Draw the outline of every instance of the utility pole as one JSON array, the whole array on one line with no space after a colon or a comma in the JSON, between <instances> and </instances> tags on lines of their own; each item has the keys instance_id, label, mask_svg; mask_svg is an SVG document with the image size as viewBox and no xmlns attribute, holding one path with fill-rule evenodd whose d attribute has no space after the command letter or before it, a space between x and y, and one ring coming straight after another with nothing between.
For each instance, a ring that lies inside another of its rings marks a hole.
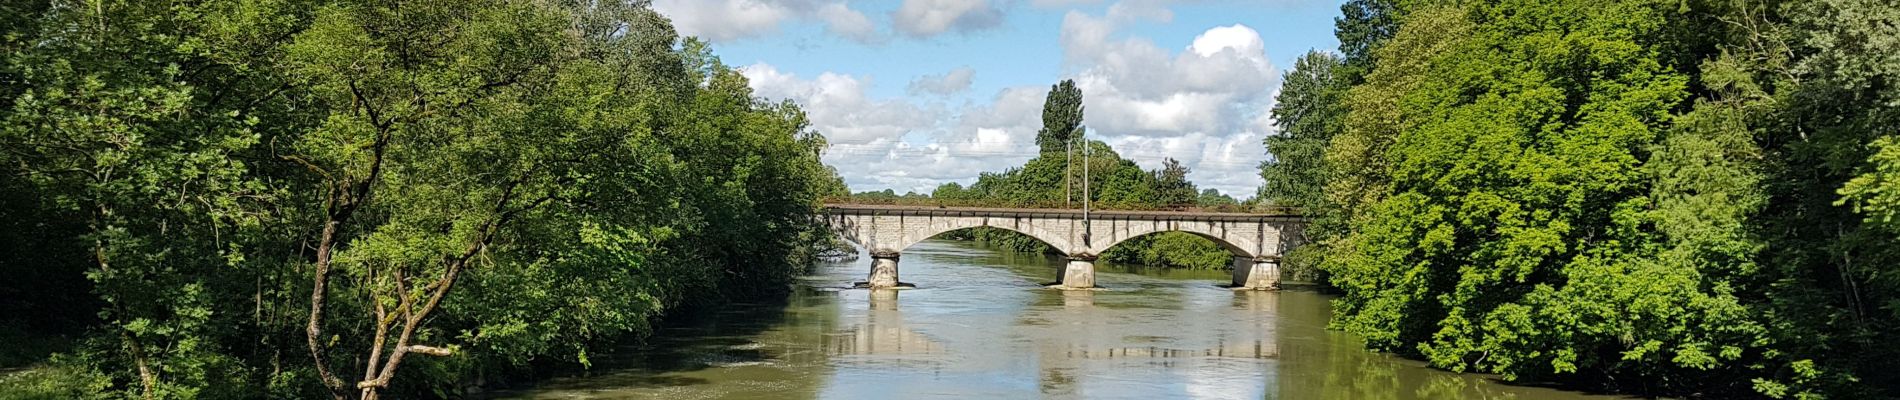
<instances>
[{"instance_id":1,"label":"utility pole","mask_svg":"<svg viewBox=\"0 0 1900 400\"><path fill-rule=\"evenodd\" d=\"M1090 206L1091 200L1089 167L1092 162L1092 146L1086 141L1085 132L1080 128L1078 128L1077 136L1083 139L1084 167L1084 178L1082 183L1084 196L1083 215L1083 233L1082 238L1085 246L1091 246L1090 241L1090 234L1091 230L1090 221Z\"/></svg>"},{"instance_id":2,"label":"utility pole","mask_svg":"<svg viewBox=\"0 0 1900 400\"><path fill-rule=\"evenodd\" d=\"M1073 137L1065 141L1065 155L1066 155L1064 180L1065 190L1065 208L1072 207L1072 186L1071 179L1073 167Z\"/></svg>"}]
</instances>

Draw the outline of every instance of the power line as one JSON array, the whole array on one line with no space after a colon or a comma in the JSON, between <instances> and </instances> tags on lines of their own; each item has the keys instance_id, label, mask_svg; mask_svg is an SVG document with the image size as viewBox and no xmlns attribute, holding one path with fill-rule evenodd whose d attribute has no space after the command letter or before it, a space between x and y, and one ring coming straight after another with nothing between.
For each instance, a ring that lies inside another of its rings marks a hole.
<instances>
[{"instance_id":1,"label":"power line","mask_svg":"<svg viewBox=\"0 0 1900 400\"><path fill-rule=\"evenodd\" d=\"M891 154L913 156L932 156L941 154L952 156L966 155L987 156L1012 156L1031 157L1043 155L1038 151L988 150L950 150L912 147L912 148L857 149L834 148L827 150L826 154L879 155ZM1178 153L1162 151L1123 151L1117 150L1117 154L1125 157L1162 157L1179 159Z\"/></svg>"},{"instance_id":2,"label":"power line","mask_svg":"<svg viewBox=\"0 0 1900 400\"><path fill-rule=\"evenodd\" d=\"M888 151L831 151L826 154L847 155L890 155L908 157L927 157L936 156L941 154L935 151L924 149L893 149ZM950 157L967 156L1009 156L1031 158L1042 154L1035 152L976 151L953 151L941 155ZM1260 162L1252 161L1235 161L1203 159L1196 161L1196 165L1224 166L1232 167L1257 166ZM1181 159L1169 153L1141 153L1119 153L1124 158L1170 158Z\"/></svg>"}]
</instances>

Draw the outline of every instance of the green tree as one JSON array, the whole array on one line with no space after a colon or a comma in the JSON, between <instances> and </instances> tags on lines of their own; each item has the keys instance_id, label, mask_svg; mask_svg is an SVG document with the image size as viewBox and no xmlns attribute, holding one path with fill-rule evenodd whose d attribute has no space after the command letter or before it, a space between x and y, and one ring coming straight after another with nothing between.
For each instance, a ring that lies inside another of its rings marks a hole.
<instances>
[{"instance_id":1,"label":"green tree","mask_svg":"<svg viewBox=\"0 0 1900 400\"><path fill-rule=\"evenodd\" d=\"M465 272L526 214L534 214L558 200L577 196L573 183L588 176L573 169L574 147L617 142L594 132L567 129L577 122L560 120L559 72L571 56L560 51L571 39L561 32L568 19L553 10L523 4L450 2L384 8L335 6L320 8L312 25L289 44L291 69L319 102L337 111L295 145L295 159L324 181L319 187L326 206L316 246L307 344L320 377L335 397L378 398L409 354L451 355L443 333L424 325ZM346 273L370 294L371 326L355 335L372 339L343 371L365 370L363 377L346 381L332 370L331 346L324 345L332 273Z\"/></svg>"},{"instance_id":2,"label":"green tree","mask_svg":"<svg viewBox=\"0 0 1900 400\"><path fill-rule=\"evenodd\" d=\"M969 194L962 185L956 182L947 182L938 186L930 195L931 198L950 200L965 200Z\"/></svg>"},{"instance_id":3,"label":"green tree","mask_svg":"<svg viewBox=\"0 0 1900 400\"><path fill-rule=\"evenodd\" d=\"M1233 197L1221 193L1215 189L1209 188L1202 191L1197 197L1195 204L1201 207L1215 207L1236 206L1242 203Z\"/></svg>"},{"instance_id":4,"label":"green tree","mask_svg":"<svg viewBox=\"0 0 1900 400\"><path fill-rule=\"evenodd\" d=\"M1761 330L1721 278L1701 271L1733 267L1717 258L1694 261L1709 246L1747 253L1749 240L1734 223L1752 207L1745 196L1726 211L1701 206L1753 181L1745 172L1721 163L1705 168L1705 161L1746 162L1746 147L1727 155L1716 145L1735 138L1697 133L1669 137L1670 111L1684 101L1688 77L1672 71L1656 42L1673 3L1636 1L1614 2L1505 2L1413 10L1398 34L1377 51L1381 59L1364 86L1352 88L1348 128L1331 151L1356 187L1341 187L1351 229L1323 264L1348 295L1339 302L1341 328L1367 335L1372 346L1421 355L1440 367L1500 373L1511 379L1543 379L1586 370L1661 387L1702 376L1732 376L1733 369L1715 369L1753 355ZM1667 186L1653 186L1645 166L1660 174L1696 177ZM1676 219L1695 214L1724 215L1727 221ZM1727 393L1738 387L1707 387ZM1657 235L1651 226L1676 235Z\"/></svg>"},{"instance_id":5,"label":"green tree","mask_svg":"<svg viewBox=\"0 0 1900 400\"><path fill-rule=\"evenodd\" d=\"M1627 391L1728 396L1871 398L1891 395L1899 378L1889 343L1896 339L1894 223L1896 153L1896 54L1880 50L1900 42L1894 6L1881 1L1417 2L1351 2L1338 22L1344 60L1333 73L1351 86L1337 103L1346 114L1323 154L1328 181L1315 226L1321 241L1288 257L1318 261L1345 295L1336 302L1335 326L1366 335L1370 346L1424 357L1440 367L1503 373L1507 378L1569 381Z\"/></svg>"},{"instance_id":6,"label":"green tree","mask_svg":"<svg viewBox=\"0 0 1900 400\"><path fill-rule=\"evenodd\" d=\"M1339 74L1343 80L1351 84L1359 84L1372 69L1375 61L1374 53L1379 46L1398 32L1403 15L1399 0L1350 0L1341 5L1341 16L1335 18L1335 35L1339 42L1341 56L1337 66L1342 69Z\"/></svg>"},{"instance_id":7,"label":"green tree","mask_svg":"<svg viewBox=\"0 0 1900 400\"><path fill-rule=\"evenodd\" d=\"M1324 204L1323 189L1328 177L1323 155L1331 140L1341 129L1345 110L1341 102L1346 85L1334 72L1342 63L1341 59L1328 53L1313 50L1297 59L1294 69L1286 73L1280 92L1271 111L1279 132L1262 140L1271 158L1260 165L1263 182L1259 197L1275 205L1314 208L1317 212Z\"/></svg>"},{"instance_id":8,"label":"green tree","mask_svg":"<svg viewBox=\"0 0 1900 400\"><path fill-rule=\"evenodd\" d=\"M1195 205L1198 196L1195 185L1186 178L1190 170L1172 158L1166 158L1162 169L1154 172L1154 190L1157 204L1168 207L1185 207Z\"/></svg>"},{"instance_id":9,"label":"green tree","mask_svg":"<svg viewBox=\"0 0 1900 400\"><path fill-rule=\"evenodd\" d=\"M701 41L679 39L666 19L641 4L495 1L382 4L336 2L210 0L198 2L8 3L4 36L0 75L0 157L7 169L0 212L31 210L48 225L0 224L0 237L43 236L49 265L80 265L101 304L99 325L56 366L86 379L124 397L183 398L453 396L474 377L515 375L533 363L588 363L587 349L650 332L649 321L670 309L780 292L826 236L810 217L820 197L841 193L842 181L818 160L825 144L796 105L756 98L741 74L716 60ZM11 279L0 293L18 293Z\"/></svg>"},{"instance_id":10,"label":"green tree","mask_svg":"<svg viewBox=\"0 0 1900 400\"><path fill-rule=\"evenodd\" d=\"M244 304L245 294L261 271L249 258L263 212L260 202L277 195L250 174L259 137L275 128L260 126L260 119L282 110L267 103L282 100L269 88L283 86L266 71L245 67L249 62L268 63L280 54L258 37L284 33L290 27L281 20L232 16L236 5L227 3L169 4L142 2L99 2L87 7L57 7L10 1L8 20L33 26L7 24L5 66L0 72L1 140L10 174L24 178L19 188L44 200L50 216L72 218L59 226L84 226L77 230L58 229L35 234L78 234L59 238L86 250L79 253L49 251L45 257L80 256L51 263L84 262L93 293L102 301L100 334L85 341L79 349L105 364L96 366L130 395L153 398L231 395L243 368L211 338L239 333L229 327L244 314L218 312L222 304ZM266 13L289 12L294 3L253 7Z\"/></svg>"},{"instance_id":11,"label":"green tree","mask_svg":"<svg viewBox=\"0 0 1900 400\"><path fill-rule=\"evenodd\" d=\"M1732 85L1759 93L1745 120L1768 156L1766 187L1770 199L1756 229L1765 235L1769 248L1759 262L1771 280L1768 291L1778 348L1791 356L1775 370L1777 379L1763 380L1764 392L1796 395L1819 391L1845 398L1891 396L1900 392L1900 372L1892 343L1900 338L1900 283L1895 267L1900 261L1900 237L1893 234L1889 208L1894 137L1900 137L1900 90L1892 84L1900 79L1900 57L1889 51L1900 39L1892 24L1900 13L1889 1L1826 0L1806 2L1769 2L1733 11L1730 19L1749 26L1733 42Z\"/></svg>"},{"instance_id":12,"label":"green tree","mask_svg":"<svg viewBox=\"0 0 1900 400\"><path fill-rule=\"evenodd\" d=\"M1046 97L1042 113L1043 126L1037 133L1035 142L1041 153L1060 153L1067 150L1066 146L1080 136L1084 114L1081 90L1077 88L1072 80L1064 80L1052 86Z\"/></svg>"},{"instance_id":13,"label":"green tree","mask_svg":"<svg viewBox=\"0 0 1900 400\"><path fill-rule=\"evenodd\" d=\"M1469 39L1473 25L1459 8L1435 7L1409 11L1399 32L1376 48L1374 53L1377 67L1367 74L1366 82L1348 89L1342 102L1347 111L1341 129L1329 143L1323 157L1329 178L1325 188L1326 204L1344 224L1362 219L1364 210L1387 193L1386 170L1389 166L1384 153L1397 137L1417 123L1415 116L1405 114L1401 101L1402 95L1413 91L1427 75L1415 72L1427 69L1432 57L1452 51ZM1351 253L1350 243L1330 244L1326 248Z\"/></svg>"}]
</instances>

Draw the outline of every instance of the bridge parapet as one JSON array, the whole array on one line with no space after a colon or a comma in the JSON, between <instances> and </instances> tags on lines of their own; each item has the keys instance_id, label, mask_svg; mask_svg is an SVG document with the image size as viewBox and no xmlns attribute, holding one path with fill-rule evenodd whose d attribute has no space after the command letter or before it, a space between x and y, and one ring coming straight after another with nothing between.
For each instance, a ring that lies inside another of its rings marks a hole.
<instances>
[{"instance_id":1,"label":"bridge parapet","mask_svg":"<svg viewBox=\"0 0 1900 400\"><path fill-rule=\"evenodd\" d=\"M914 215L963 216L967 215L1080 218L1084 212L1078 209L1054 208L961 207L910 205L827 203L824 207L826 213L857 213L878 212L884 215ZM1304 216L1291 208L1272 208L1265 212L1228 212L1181 210L1093 210L1088 213L1094 218L1133 217L1144 217L1183 220L1228 221L1289 220L1304 220Z\"/></svg>"},{"instance_id":2,"label":"bridge parapet","mask_svg":"<svg viewBox=\"0 0 1900 400\"><path fill-rule=\"evenodd\" d=\"M1063 202L968 200L935 198L877 198L831 197L823 199L825 205L855 207L884 206L971 209L1075 210L1079 212L1074 205ZM1302 208L1296 207L1257 205L1176 206L1142 207L1130 208L1125 206L1103 207L1098 203L1094 211L1157 212L1180 212L1246 214L1303 215Z\"/></svg>"}]
</instances>

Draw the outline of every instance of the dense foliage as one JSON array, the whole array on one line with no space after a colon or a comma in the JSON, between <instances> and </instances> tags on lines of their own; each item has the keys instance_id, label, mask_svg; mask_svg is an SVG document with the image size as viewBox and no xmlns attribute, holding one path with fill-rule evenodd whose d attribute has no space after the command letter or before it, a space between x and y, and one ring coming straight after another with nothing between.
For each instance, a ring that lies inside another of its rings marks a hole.
<instances>
[{"instance_id":1,"label":"dense foliage","mask_svg":"<svg viewBox=\"0 0 1900 400\"><path fill-rule=\"evenodd\" d=\"M1338 22L1342 58L1309 54L1289 73L1275 113L1283 134L1265 143L1276 160L1262 166L1268 199L1303 203L1317 218L1311 232L1317 244L1290 256L1318 264L1344 296L1335 302L1335 326L1365 336L1372 347L1421 357L1442 368L1500 373L1509 379L1566 382L1648 394L1860 398L1900 394L1893 344L1900 334L1900 238L1893 218L1899 184L1900 56L1900 5L1878 0L1758 1L1353 1Z\"/></svg>"},{"instance_id":2,"label":"dense foliage","mask_svg":"<svg viewBox=\"0 0 1900 400\"><path fill-rule=\"evenodd\" d=\"M1340 100L1346 86L1335 70L1341 69L1342 59L1329 53L1314 51L1301 56L1283 79L1280 93L1272 110L1278 132L1264 140L1265 147L1273 157L1260 165L1264 182L1260 190L1260 197L1275 204L1296 207L1316 207L1325 204L1322 191L1327 176L1323 156L1327 145L1342 127Z\"/></svg>"},{"instance_id":3,"label":"dense foliage","mask_svg":"<svg viewBox=\"0 0 1900 400\"><path fill-rule=\"evenodd\" d=\"M500 0L411 2L206 0L186 2L7 2L0 58L0 188L0 228L8 246L43 246L40 252L10 251L1 259L8 316L44 322L26 329L88 333L47 371L72 375L65 383L19 385L45 397L76 397L91 392L147 398L451 397L481 380L504 380L532 363L587 363L589 347L648 333L650 320L678 307L780 292L824 235L810 218L820 197L842 194L843 184L817 160L825 144L795 105L756 99L742 76L711 55L702 43L678 38L667 20L640 3Z\"/></svg>"}]
</instances>

